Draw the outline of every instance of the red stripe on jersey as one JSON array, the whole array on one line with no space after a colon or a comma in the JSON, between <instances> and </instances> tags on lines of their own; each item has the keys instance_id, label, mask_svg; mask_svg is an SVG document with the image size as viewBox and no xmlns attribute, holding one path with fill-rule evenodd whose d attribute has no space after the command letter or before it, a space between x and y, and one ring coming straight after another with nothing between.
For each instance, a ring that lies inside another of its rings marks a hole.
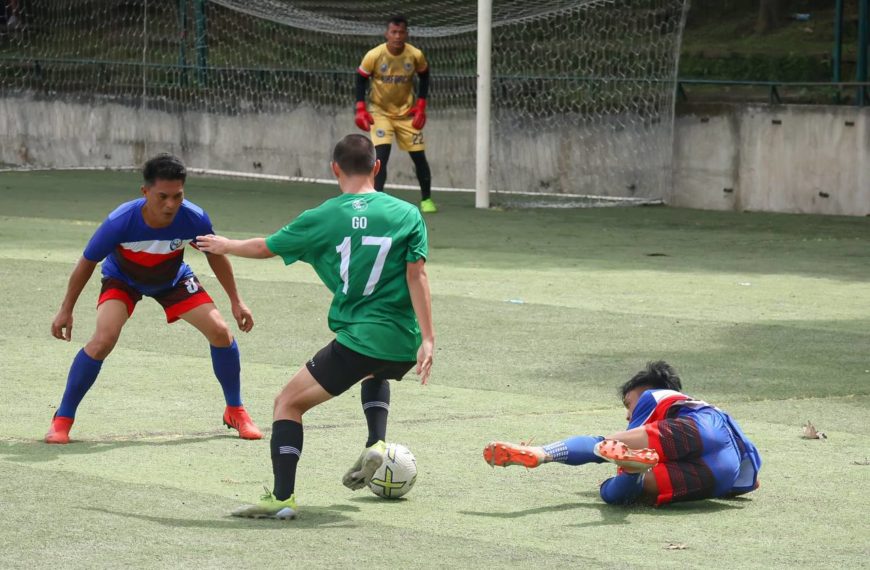
<instances>
[{"instance_id":1,"label":"red stripe on jersey","mask_svg":"<svg viewBox=\"0 0 870 570\"><path fill-rule=\"evenodd\" d=\"M644 422L644 424L649 424L664 419L666 419L669 408L676 403L692 399L684 394L679 393L667 397L658 402L655 409Z\"/></svg>"},{"instance_id":2,"label":"red stripe on jersey","mask_svg":"<svg viewBox=\"0 0 870 570\"><path fill-rule=\"evenodd\" d=\"M366 78L368 78L372 75L361 67L357 67L359 68L357 70L359 74Z\"/></svg>"},{"instance_id":3,"label":"red stripe on jersey","mask_svg":"<svg viewBox=\"0 0 870 570\"><path fill-rule=\"evenodd\" d=\"M183 255L183 249L178 249L172 252L164 254L157 254L153 253L132 251L119 246L116 251L125 259L135 264L145 267L153 267L166 261Z\"/></svg>"}]
</instances>

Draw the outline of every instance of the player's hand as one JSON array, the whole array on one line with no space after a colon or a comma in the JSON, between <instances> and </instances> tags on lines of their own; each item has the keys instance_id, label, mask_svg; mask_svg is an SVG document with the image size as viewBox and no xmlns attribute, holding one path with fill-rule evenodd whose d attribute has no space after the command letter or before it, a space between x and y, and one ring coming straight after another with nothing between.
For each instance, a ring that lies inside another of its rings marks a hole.
<instances>
[{"instance_id":1,"label":"player's hand","mask_svg":"<svg viewBox=\"0 0 870 570\"><path fill-rule=\"evenodd\" d=\"M196 241L196 246L199 250L216 255L225 255L228 250L228 245L229 239L218 235L209 234L202 236L197 236Z\"/></svg>"},{"instance_id":2,"label":"player's hand","mask_svg":"<svg viewBox=\"0 0 870 570\"><path fill-rule=\"evenodd\" d=\"M367 111L365 101L359 101L356 103L355 122L356 124L362 131L369 132L374 120L371 114Z\"/></svg>"},{"instance_id":3,"label":"player's hand","mask_svg":"<svg viewBox=\"0 0 870 570\"><path fill-rule=\"evenodd\" d=\"M434 340L428 340L424 339L419 347L417 355L417 359L416 374L420 377L421 385L427 385L433 363L434 347Z\"/></svg>"},{"instance_id":4,"label":"player's hand","mask_svg":"<svg viewBox=\"0 0 870 570\"><path fill-rule=\"evenodd\" d=\"M73 316L72 311L66 311L65 309L61 309L57 314L54 319L51 326L51 333L53 337L69 342L71 339L71 334L73 326Z\"/></svg>"},{"instance_id":5,"label":"player's hand","mask_svg":"<svg viewBox=\"0 0 870 570\"><path fill-rule=\"evenodd\" d=\"M426 99L418 98L415 104L408 113L409 116L413 117L412 124L412 128L419 130L424 128L427 119L425 111L426 105Z\"/></svg>"},{"instance_id":6,"label":"player's hand","mask_svg":"<svg viewBox=\"0 0 870 570\"><path fill-rule=\"evenodd\" d=\"M233 315L238 325L240 330L247 333L253 328L254 324L251 311L241 300L236 303L233 303L231 309Z\"/></svg>"}]
</instances>

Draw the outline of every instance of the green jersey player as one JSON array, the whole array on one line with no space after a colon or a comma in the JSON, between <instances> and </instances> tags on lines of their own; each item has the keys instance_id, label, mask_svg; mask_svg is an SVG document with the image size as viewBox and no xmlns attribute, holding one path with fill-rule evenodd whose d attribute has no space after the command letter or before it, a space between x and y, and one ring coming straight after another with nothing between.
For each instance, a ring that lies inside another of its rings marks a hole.
<instances>
[{"instance_id":1,"label":"green jersey player","mask_svg":"<svg viewBox=\"0 0 870 570\"><path fill-rule=\"evenodd\" d=\"M348 135L334 147L332 167L343 193L304 213L270 237L235 241L215 235L199 236L196 244L202 251L254 258L281 257L287 265L300 260L310 264L323 282L334 294L327 321L336 337L293 376L276 398L271 443L274 489L258 503L238 509L232 514L243 517L292 519L296 517L295 474L303 443L302 414L361 382L362 404L369 432L366 448L342 480L351 490L365 487L382 462L390 396L388 379L401 379L413 366L425 385L433 362L434 340L430 294L425 266L428 249L427 230L419 210L407 202L374 190L373 183L380 166L372 143L362 135Z\"/></svg>"}]
</instances>

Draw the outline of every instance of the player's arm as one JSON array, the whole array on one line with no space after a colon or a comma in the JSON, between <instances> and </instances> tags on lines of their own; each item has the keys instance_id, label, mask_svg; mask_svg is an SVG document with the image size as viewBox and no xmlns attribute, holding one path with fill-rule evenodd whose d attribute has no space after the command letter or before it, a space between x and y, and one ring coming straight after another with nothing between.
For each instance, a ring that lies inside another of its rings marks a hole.
<instances>
[{"instance_id":1,"label":"player's arm","mask_svg":"<svg viewBox=\"0 0 870 570\"><path fill-rule=\"evenodd\" d=\"M370 78L373 72L376 59L376 50L370 50L364 57L360 65L357 69L355 84L355 124L362 130L368 132L375 121L366 108L366 96Z\"/></svg>"},{"instance_id":2,"label":"player's arm","mask_svg":"<svg viewBox=\"0 0 870 570\"><path fill-rule=\"evenodd\" d=\"M431 305L431 296L424 257L412 262L406 262L406 277L413 307L421 330L422 342L418 352L416 373L421 376L421 384L427 384L433 362L435 337Z\"/></svg>"},{"instance_id":3,"label":"player's arm","mask_svg":"<svg viewBox=\"0 0 870 570\"><path fill-rule=\"evenodd\" d=\"M265 238L253 238L245 240L235 240L217 235L209 234L202 236L197 236L196 241L196 247L202 251L217 255L234 255L240 257L263 259L271 257L275 255L266 245Z\"/></svg>"},{"instance_id":4,"label":"player's arm","mask_svg":"<svg viewBox=\"0 0 870 570\"><path fill-rule=\"evenodd\" d=\"M52 337L70 342L73 323L73 313L74 307L80 295L93 273L98 263L82 256L78 261L69 278L67 290L60 308L53 321L51 327Z\"/></svg>"},{"instance_id":5,"label":"player's arm","mask_svg":"<svg viewBox=\"0 0 870 570\"><path fill-rule=\"evenodd\" d=\"M252 328L254 324L251 311L242 300L238 292L231 263L227 257L223 255L206 254L209 265L215 276L225 291L231 303L231 311L240 329L244 332L249 332Z\"/></svg>"},{"instance_id":6,"label":"player's arm","mask_svg":"<svg viewBox=\"0 0 870 570\"><path fill-rule=\"evenodd\" d=\"M422 129L425 125L427 117L425 112L426 108L430 83L430 70L428 64L421 54L421 67L417 69L418 82L418 86L415 103L408 113L408 115L413 117L412 126L416 129Z\"/></svg>"},{"instance_id":7,"label":"player's arm","mask_svg":"<svg viewBox=\"0 0 870 570\"><path fill-rule=\"evenodd\" d=\"M365 101L369 80L369 75L364 75L362 71L358 70L356 77L356 92L355 115L355 124L362 130L368 132L374 122L373 118L367 110Z\"/></svg>"}]
</instances>

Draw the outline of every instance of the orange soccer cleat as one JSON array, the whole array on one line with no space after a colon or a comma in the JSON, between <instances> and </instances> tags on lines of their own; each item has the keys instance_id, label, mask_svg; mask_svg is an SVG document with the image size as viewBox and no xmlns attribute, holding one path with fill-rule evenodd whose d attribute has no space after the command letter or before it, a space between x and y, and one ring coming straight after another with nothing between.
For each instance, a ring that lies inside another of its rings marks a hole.
<instances>
[{"instance_id":1,"label":"orange soccer cleat","mask_svg":"<svg viewBox=\"0 0 870 570\"><path fill-rule=\"evenodd\" d=\"M646 448L634 450L630 449L625 443L615 440L604 440L595 445L594 453L603 459L613 463L622 468L628 473L642 473L651 469L659 462L659 457L657 452L653 449Z\"/></svg>"},{"instance_id":2,"label":"orange soccer cleat","mask_svg":"<svg viewBox=\"0 0 870 570\"><path fill-rule=\"evenodd\" d=\"M223 416L223 422L228 428L236 429L239 433L240 439L257 440L263 437L262 433L252 420L243 406L227 406Z\"/></svg>"},{"instance_id":3,"label":"orange soccer cleat","mask_svg":"<svg viewBox=\"0 0 870 570\"><path fill-rule=\"evenodd\" d=\"M69 432L74 422L74 418L64 417L55 415L52 420L50 428L44 438L45 443L54 444L68 444L70 440L69 436Z\"/></svg>"},{"instance_id":4,"label":"orange soccer cleat","mask_svg":"<svg viewBox=\"0 0 870 570\"><path fill-rule=\"evenodd\" d=\"M542 463L542 458L536 450L532 447L524 445L505 442L493 442L484 447L483 456L488 465L505 467L514 465L518 465L533 469Z\"/></svg>"}]
</instances>

